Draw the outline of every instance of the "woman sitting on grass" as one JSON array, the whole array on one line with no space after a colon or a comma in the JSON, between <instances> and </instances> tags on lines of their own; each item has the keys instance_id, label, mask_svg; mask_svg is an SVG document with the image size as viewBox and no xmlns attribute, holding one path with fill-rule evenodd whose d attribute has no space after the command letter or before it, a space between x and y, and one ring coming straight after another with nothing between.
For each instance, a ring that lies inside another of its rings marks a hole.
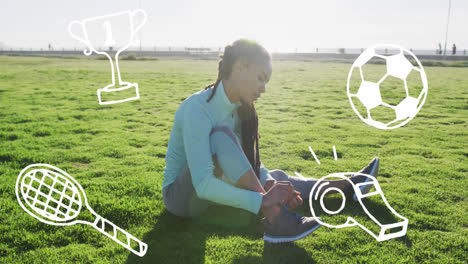
<instances>
[{"instance_id":1,"label":"woman sitting on grass","mask_svg":"<svg viewBox=\"0 0 468 264\"><path fill-rule=\"evenodd\" d=\"M178 216L185 217L200 216L210 205L221 204L244 209L255 214L262 212L264 216L264 240L272 243L294 241L306 236L318 228L319 224L311 217L304 217L291 213L288 209L293 209L302 204L303 199L307 199L316 180L312 178L305 179L288 175L281 170L268 171L260 161L259 148L258 119L254 102L263 93L272 73L271 56L261 45L249 40L241 39L226 47L218 68L218 77L215 83L207 86L204 90L198 91L182 102L175 114L174 123L171 133L165 160L163 191L163 200L168 211ZM330 185L343 190L347 195L352 193L352 186L345 180L329 181ZM378 159L374 159L362 172L367 173L371 170L376 174L378 166ZM356 183L367 179L361 176L350 177Z\"/></svg>"}]
</instances>

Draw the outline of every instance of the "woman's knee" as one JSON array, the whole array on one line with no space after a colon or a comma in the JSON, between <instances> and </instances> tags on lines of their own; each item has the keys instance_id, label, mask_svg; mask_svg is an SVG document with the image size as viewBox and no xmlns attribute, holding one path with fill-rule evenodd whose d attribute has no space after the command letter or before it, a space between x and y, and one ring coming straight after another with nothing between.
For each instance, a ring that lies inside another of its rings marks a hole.
<instances>
[{"instance_id":1,"label":"woman's knee","mask_svg":"<svg viewBox=\"0 0 468 264\"><path fill-rule=\"evenodd\" d=\"M220 127L215 127L211 130L210 135L210 142L212 155L215 155L219 150L223 150L225 151L230 147L239 148L237 149L242 149L239 144L234 133L228 127L224 126L218 126Z\"/></svg>"},{"instance_id":2,"label":"woman's knee","mask_svg":"<svg viewBox=\"0 0 468 264\"><path fill-rule=\"evenodd\" d=\"M212 155L215 156L219 166L222 170L224 174L230 181L235 182L240 178L245 171L251 167L250 163L239 144L233 132L229 128L225 127L215 127L210 134L210 144Z\"/></svg>"}]
</instances>

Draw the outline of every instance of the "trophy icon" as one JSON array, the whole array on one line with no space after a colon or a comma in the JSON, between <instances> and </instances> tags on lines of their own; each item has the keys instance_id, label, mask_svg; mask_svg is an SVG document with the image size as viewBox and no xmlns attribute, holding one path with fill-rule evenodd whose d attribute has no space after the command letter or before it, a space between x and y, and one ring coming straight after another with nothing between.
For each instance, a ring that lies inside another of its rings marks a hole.
<instances>
[{"instance_id":1,"label":"trophy icon","mask_svg":"<svg viewBox=\"0 0 468 264\"><path fill-rule=\"evenodd\" d=\"M87 18L81 21L77 20L71 22L67 28L71 36L85 44L84 54L88 56L93 53L106 56L109 60L111 67L112 79L112 83L101 89L97 89L97 93L100 105L119 103L139 99L138 83L133 83L122 81L120 73L118 58L119 54L131 46L140 43L136 38L136 33L140 30L147 20L147 16L145 11L141 9L137 9L133 11L125 11L97 17ZM108 53L112 53L115 49L115 68L111 55Z\"/></svg>"}]
</instances>

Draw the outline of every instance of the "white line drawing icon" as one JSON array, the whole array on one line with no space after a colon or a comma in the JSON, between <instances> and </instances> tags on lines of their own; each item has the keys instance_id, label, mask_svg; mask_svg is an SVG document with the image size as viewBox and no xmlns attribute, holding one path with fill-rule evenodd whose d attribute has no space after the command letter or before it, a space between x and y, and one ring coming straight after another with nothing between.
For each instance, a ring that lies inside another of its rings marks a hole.
<instances>
[{"instance_id":1,"label":"white line drawing icon","mask_svg":"<svg viewBox=\"0 0 468 264\"><path fill-rule=\"evenodd\" d=\"M309 149L314 158L319 165L321 164L317 157L315 153L312 149L310 145L309 148ZM333 145L333 148L334 160L337 160L337 155L335 145ZM297 175L297 176L305 179L305 177L299 173L297 172L294 173Z\"/></svg>"},{"instance_id":2,"label":"white line drawing icon","mask_svg":"<svg viewBox=\"0 0 468 264\"><path fill-rule=\"evenodd\" d=\"M311 147L312 146L307 147L309 148L309 150L313 156L316 162L320 165L321 163L317 157L315 153ZM337 160L337 155L335 145L333 145L333 148L334 160Z\"/></svg>"},{"instance_id":3,"label":"white line drawing icon","mask_svg":"<svg viewBox=\"0 0 468 264\"><path fill-rule=\"evenodd\" d=\"M321 164L316 155L310 145L309 148L309 149L314 158L319 165Z\"/></svg>"},{"instance_id":4,"label":"white line drawing icon","mask_svg":"<svg viewBox=\"0 0 468 264\"><path fill-rule=\"evenodd\" d=\"M140 98L138 86L138 83L133 83L122 81L120 71L118 58L119 54L131 46L139 43L136 33L140 30L146 22L147 18L146 12L142 9L137 9L133 11L130 10L97 17L88 18L81 21L76 20L71 22L68 27L69 34L74 38L84 43L87 47L84 51L84 55L88 56L94 53L106 56L109 59L112 73L112 83L97 91L98 99L100 105L114 104L132 100L136 100ZM108 100L101 98L108 96L114 98L120 91L127 96L133 89L135 96L128 98L118 100L114 99ZM115 54L115 68L111 57L108 52L113 51L115 47L119 49ZM135 18L140 16L139 23L135 23ZM117 74L118 85L116 81L115 71Z\"/></svg>"},{"instance_id":5,"label":"white line drawing icon","mask_svg":"<svg viewBox=\"0 0 468 264\"><path fill-rule=\"evenodd\" d=\"M148 246L127 232L96 213L88 204L85 193L82 187L75 179L65 172L51 165L45 164L33 164L24 168L20 173L16 182L16 196L19 203L26 212L40 221L46 224L61 226L72 225L77 223L90 225L140 257L145 255ZM77 218L85 205L95 219L92 223L85 220L77 219ZM132 249L131 244L138 245L138 250ZM112 229L112 235L106 230L107 229ZM119 240L124 238L125 236L125 241Z\"/></svg>"},{"instance_id":6,"label":"white line drawing icon","mask_svg":"<svg viewBox=\"0 0 468 264\"><path fill-rule=\"evenodd\" d=\"M297 172L295 172L296 175L301 178L305 179L305 177L301 174Z\"/></svg>"},{"instance_id":7,"label":"white line drawing icon","mask_svg":"<svg viewBox=\"0 0 468 264\"><path fill-rule=\"evenodd\" d=\"M397 213L388 203L376 178L367 174L351 172L342 172L340 173L336 173L325 176L318 180L310 192L309 199L310 208L312 215L319 224L332 228L341 228L345 227L358 226L374 237L378 242L398 237L404 236L406 234L408 223L408 219ZM318 216L319 210L317 203L319 203L322 210L329 215L334 215L339 213L344 209L346 201L346 197L342 191L334 187L326 187L329 183L324 181L330 178L339 178L347 180L352 185L355 197L368 217L380 228L380 232L375 234L365 226L358 222L353 217L348 217L345 223L337 225L326 223ZM402 220L398 222L389 224L383 224L376 219L368 210L366 206L363 204L362 199L374 195L380 195L386 206L394 216ZM325 206L323 201L324 197L329 191L336 191L341 195L342 203L340 207L336 210L330 210ZM354 184L347 176L359 175L369 177L365 182ZM371 190L369 189L375 186L375 191L367 194L365 190ZM392 229L399 229L393 233ZM323 188L324 192L320 192Z\"/></svg>"},{"instance_id":8,"label":"white line drawing icon","mask_svg":"<svg viewBox=\"0 0 468 264\"><path fill-rule=\"evenodd\" d=\"M426 74L422 65L416 56L409 50L400 46L391 44L378 44L365 50L354 62L349 72L347 82L347 94L351 105L354 111L363 122L380 129L392 129L400 127L404 125L414 118L425 102L428 91L428 84ZM362 67L373 59L380 59L386 66L386 72L377 82L369 81L368 75L364 72ZM391 82L388 80L395 78L403 83L398 88L397 93L405 94L404 99L396 101L395 103L390 103L386 97L382 95L382 85ZM357 91L351 91L350 82L353 72L357 68L359 71L361 83ZM413 87L409 87L408 82L408 77L410 74L418 79L418 86L415 85L414 92L418 94L419 86L423 86L418 95L410 93L410 89L413 93ZM372 113L389 113L386 115L395 117L388 122L375 120ZM384 50L388 51L389 48L398 50L398 54L386 55L379 54L379 50ZM355 105L359 103L366 111L359 111ZM414 66L407 58L408 57L415 61L418 66ZM354 97L356 101L352 101Z\"/></svg>"}]
</instances>

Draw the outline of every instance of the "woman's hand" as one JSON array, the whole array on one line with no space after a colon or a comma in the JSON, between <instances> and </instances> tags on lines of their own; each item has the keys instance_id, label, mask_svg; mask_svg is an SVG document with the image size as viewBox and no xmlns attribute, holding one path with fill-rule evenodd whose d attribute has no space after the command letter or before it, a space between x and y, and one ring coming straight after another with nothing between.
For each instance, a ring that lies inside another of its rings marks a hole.
<instances>
[{"instance_id":1,"label":"woman's hand","mask_svg":"<svg viewBox=\"0 0 468 264\"><path fill-rule=\"evenodd\" d=\"M294 190L293 189L294 193L290 193L289 192L288 197L283 203L285 206L286 204L289 209L293 209L303 204L303 200L300 196L301 193ZM267 192L277 183L279 183L275 180L269 180L268 182L267 180L264 186L264 190ZM281 182L284 183L291 183L287 181L286 181Z\"/></svg>"},{"instance_id":2,"label":"woman's hand","mask_svg":"<svg viewBox=\"0 0 468 264\"><path fill-rule=\"evenodd\" d=\"M276 183L276 180L269 180L265 182L264 188L265 192L268 192L272 186Z\"/></svg>"},{"instance_id":3,"label":"woman's hand","mask_svg":"<svg viewBox=\"0 0 468 264\"><path fill-rule=\"evenodd\" d=\"M301 193L296 191L294 191L294 194L290 194L286 202L284 203L287 205L288 209L294 209L299 206L303 204L303 200L300 196Z\"/></svg>"},{"instance_id":4,"label":"woman's hand","mask_svg":"<svg viewBox=\"0 0 468 264\"><path fill-rule=\"evenodd\" d=\"M287 181L278 181L280 182L275 182L268 190L267 192L263 194L262 207L267 208L267 207L271 207L278 204L283 203L283 204L288 201L288 197L296 196L296 193L291 183Z\"/></svg>"}]
</instances>

